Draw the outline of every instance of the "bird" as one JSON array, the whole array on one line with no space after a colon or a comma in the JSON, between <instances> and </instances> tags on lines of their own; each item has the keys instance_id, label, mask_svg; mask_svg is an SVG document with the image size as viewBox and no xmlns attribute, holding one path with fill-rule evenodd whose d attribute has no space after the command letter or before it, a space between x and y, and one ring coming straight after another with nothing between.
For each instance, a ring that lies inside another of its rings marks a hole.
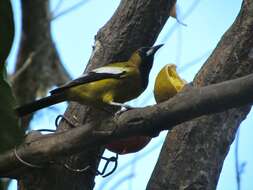
<instances>
[{"instance_id":1,"label":"bird","mask_svg":"<svg viewBox=\"0 0 253 190\"><path fill-rule=\"evenodd\" d=\"M177 72L175 64L166 64L160 71L157 76L155 80L154 92L154 96L157 103L159 103L169 99L176 95L179 92L183 89L187 82L183 79L180 76ZM121 155L124 154L134 153L139 151L142 149L151 141L152 137L148 136L139 135L137 136L133 136L122 139L118 139L109 143L105 145L105 148L112 152L116 153ZM155 133L154 136L156 135Z\"/></svg>"},{"instance_id":2,"label":"bird","mask_svg":"<svg viewBox=\"0 0 253 190\"><path fill-rule=\"evenodd\" d=\"M64 101L74 101L84 105L93 106L97 108L102 108L109 105L127 109L131 107L123 103L138 97L147 87L149 78L149 74L153 65L154 56L158 49L164 45L162 44L151 47L141 47L134 52L127 61L112 63L103 66L90 71L71 81L51 91L49 96L39 99L16 108L15 109L16 114L21 117L36 111Z\"/></svg>"}]
</instances>

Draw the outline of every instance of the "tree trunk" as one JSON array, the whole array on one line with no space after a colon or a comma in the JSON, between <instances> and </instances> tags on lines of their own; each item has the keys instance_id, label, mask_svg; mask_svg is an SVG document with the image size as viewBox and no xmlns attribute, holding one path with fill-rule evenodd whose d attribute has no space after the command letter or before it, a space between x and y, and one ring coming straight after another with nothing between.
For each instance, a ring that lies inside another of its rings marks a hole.
<instances>
[{"instance_id":1,"label":"tree trunk","mask_svg":"<svg viewBox=\"0 0 253 190\"><path fill-rule=\"evenodd\" d=\"M224 160L235 137L235 134L240 124L246 117L250 109L250 105L237 109L231 109L222 113L208 116L203 116L197 119L179 125L169 132L162 148L159 158L147 187L147 189L153 190L178 189L182 190L199 189L204 189L211 190L215 189L217 184ZM225 33L217 47L196 76L193 82L194 86L198 87L216 83L248 74L253 72L253 61L252 57L253 43L253 1L244 0L241 10L236 20L229 30Z\"/></svg>"},{"instance_id":2,"label":"tree trunk","mask_svg":"<svg viewBox=\"0 0 253 190\"><path fill-rule=\"evenodd\" d=\"M55 85L59 85L65 83L70 80L70 76L62 65L51 37L50 21L51 17L48 5L48 0L43 1L39 0L21 0L22 16L22 24L21 41L19 49L17 63L16 62L15 72L12 76L12 80L13 90L18 102L20 105L35 100L39 96L45 96L49 88ZM22 127L27 128L32 117L31 115L22 119Z\"/></svg>"},{"instance_id":3,"label":"tree trunk","mask_svg":"<svg viewBox=\"0 0 253 190\"><path fill-rule=\"evenodd\" d=\"M209 116L204 116L186 123L179 125L169 133L165 142L157 164L146 189L215 189L224 159L234 138L236 130L241 122L246 116L250 108L249 106L237 109L232 109L222 113ZM110 20L101 28L96 36L94 49L88 64L86 71L115 61L126 60L133 51L142 46L152 46L170 14L169 13L176 0L122 0L118 8ZM20 102L34 99L36 93L45 79L37 73L42 74L49 81L46 70L51 67L50 55L44 48L34 49L43 45L45 39L50 39L50 17L48 13L48 1L36 0L22 0L23 18L23 33L16 75L21 69L21 74L13 77L15 94L20 97ZM193 85L198 87L216 83L248 74L253 72L252 56L253 42L253 3L248 0L244 0L241 12L235 22L222 39L213 53L204 65L193 81ZM61 156L55 160L54 164L42 169L33 168L25 172L19 180L19 188L40 190L49 189L81 189L94 189L94 180L100 156L104 149L100 147L91 147L70 157ZM104 122L112 115L72 102L64 115L79 127L84 127L86 123L94 127ZM64 131L71 128L67 122L61 121L58 130ZM89 168L83 172L74 172L65 168L66 164L72 168ZM29 70L23 67L28 58L32 58L34 62ZM44 18L46 22L35 22L39 25L34 26L30 24L37 18ZM36 90L32 92L28 85L34 85ZM31 45L25 45L25 40L29 38ZM49 63L50 67L44 68L45 63ZM52 48L54 44L50 42L48 47ZM47 31L41 36L40 30ZM30 14L35 16L29 21ZM43 84L44 89L50 85ZM39 56L40 51L45 53ZM105 131L107 126L102 126ZM25 77L17 80L20 76ZM33 83L39 81L38 85ZM24 87L25 83L29 87ZM29 123L28 119L25 124Z\"/></svg>"},{"instance_id":4,"label":"tree trunk","mask_svg":"<svg viewBox=\"0 0 253 190\"><path fill-rule=\"evenodd\" d=\"M88 64L86 71L115 61L120 61L128 59L131 53L138 48L142 46L151 46L155 41L168 18L170 10L174 4L176 0L122 0L119 6L111 19L107 22L105 26L101 28L96 36L94 49ZM28 173L25 174L19 184L21 189L34 189L38 190L47 189L65 189L69 190L74 189L76 190L93 189L94 185L95 171L99 162L99 156L104 151L99 147L93 147L89 150L85 150L81 153L70 158L59 158L59 164L46 169L32 170ZM108 117L108 115L92 109L86 106L82 106L76 103L71 103L68 108L65 114L73 123L77 123L81 126L86 123L94 123L94 126ZM66 163L73 168L83 168L89 165L89 169L81 173L71 172L61 165ZM58 130L67 130L71 127L65 122L61 122Z\"/></svg>"}]
</instances>

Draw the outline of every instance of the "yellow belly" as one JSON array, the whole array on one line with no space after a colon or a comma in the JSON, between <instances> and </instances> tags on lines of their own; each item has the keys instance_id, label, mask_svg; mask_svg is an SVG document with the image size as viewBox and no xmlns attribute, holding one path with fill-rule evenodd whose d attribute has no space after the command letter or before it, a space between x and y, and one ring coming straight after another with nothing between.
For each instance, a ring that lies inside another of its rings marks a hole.
<instances>
[{"instance_id":1,"label":"yellow belly","mask_svg":"<svg viewBox=\"0 0 253 190\"><path fill-rule=\"evenodd\" d=\"M122 103L138 97L142 92L143 91L141 87L140 80L135 77L129 77L131 78L115 79L106 79L93 82L85 84L70 88L67 93L68 99L72 101L76 101L80 103L94 106L99 107L109 103L112 101Z\"/></svg>"}]
</instances>

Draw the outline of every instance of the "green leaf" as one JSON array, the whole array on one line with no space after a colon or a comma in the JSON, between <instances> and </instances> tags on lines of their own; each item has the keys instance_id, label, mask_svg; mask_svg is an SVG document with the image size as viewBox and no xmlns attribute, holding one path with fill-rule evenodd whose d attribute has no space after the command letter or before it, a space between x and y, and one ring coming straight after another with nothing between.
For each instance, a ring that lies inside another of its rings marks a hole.
<instances>
[{"instance_id":1,"label":"green leaf","mask_svg":"<svg viewBox=\"0 0 253 190\"><path fill-rule=\"evenodd\" d=\"M1 0L0 13L0 153L10 149L16 145L22 142L24 135L23 131L18 124L18 120L14 112L13 108L15 104L15 100L12 94L11 88L10 87L6 80L6 70L4 64L8 55L10 51L13 40L14 32L14 25L12 9L11 4L9 0Z\"/></svg>"},{"instance_id":2,"label":"green leaf","mask_svg":"<svg viewBox=\"0 0 253 190\"><path fill-rule=\"evenodd\" d=\"M2 180L0 177L0 190L7 190L10 183L10 180L6 178L2 178Z\"/></svg>"},{"instance_id":3,"label":"green leaf","mask_svg":"<svg viewBox=\"0 0 253 190\"><path fill-rule=\"evenodd\" d=\"M2 68L4 64L6 59L8 56L11 49L12 44L14 36L14 25L13 14L10 0L1 0L0 7L0 69Z\"/></svg>"},{"instance_id":4,"label":"green leaf","mask_svg":"<svg viewBox=\"0 0 253 190\"><path fill-rule=\"evenodd\" d=\"M15 105L15 100L12 94L11 88L4 78L3 76L5 71L5 67L1 67L3 68L1 72L0 73L0 121L0 153L10 149L19 144L22 142L24 136L24 132L18 124L18 119L15 115L13 108Z\"/></svg>"}]
</instances>

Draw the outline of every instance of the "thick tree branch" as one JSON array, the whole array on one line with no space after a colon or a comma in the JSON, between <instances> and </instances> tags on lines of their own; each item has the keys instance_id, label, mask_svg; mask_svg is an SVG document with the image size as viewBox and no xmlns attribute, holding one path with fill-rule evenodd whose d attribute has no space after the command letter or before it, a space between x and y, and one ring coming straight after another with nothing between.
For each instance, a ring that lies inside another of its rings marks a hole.
<instances>
[{"instance_id":1,"label":"thick tree branch","mask_svg":"<svg viewBox=\"0 0 253 190\"><path fill-rule=\"evenodd\" d=\"M147 189L154 190L181 189L212 190L216 188L223 162L231 144L233 142L236 131L240 124L246 117L250 109L250 105L236 109L232 109L222 113L205 116L189 121L177 126L168 134L157 163L147 187ZM253 48L253 2L248 0L244 0L242 6L240 13L231 27L224 35L215 50L205 63L200 71L196 76L193 82L194 86L204 86L242 76L253 72L253 58L252 54Z\"/></svg>"},{"instance_id":2,"label":"thick tree branch","mask_svg":"<svg viewBox=\"0 0 253 190\"><path fill-rule=\"evenodd\" d=\"M92 55L91 56L86 71L115 61L127 60L132 52L142 46L151 46L155 41L162 28L168 19L170 10L174 4L175 0L121 0L120 4L112 17L98 32L95 38L95 43ZM55 173L54 178L52 178L48 175L42 174L43 176L42 180L33 180L40 182L36 185L41 187L41 189L45 189L52 188L52 185L56 184L55 189L69 190L73 189L78 190L84 190L93 189L94 185L95 171L98 166L99 160L99 155L103 153L103 148L92 146L92 148L84 150L73 156L64 159L60 158L58 162L68 162L69 165L75 168L80 168L86 165L91 166L89 172L83 173L77 176L77 175L69 172L65 173L66 169L63 166L59 172L60 167L53 168L47 173ZM86 123L90 123L91 126L97 126L106 119L111 116L92 108L75 103L71 103L65 113L66 116L70 118L75 118L72 122L79 122L84 128ZM69 126L65 122L61 122L58 130L68 130ZM58 184L55 183L60 180L64 183ZM55 170L56 168L58 172L56 175ZM25 186L30 186L30 183ZM41 176L37 177L41 179Z\"/></svg>"},{"instance_id":3,"label":"thick tree branch","mask_svg":"<svg viewBox=\"0 0 253 190\"><path fill-rule=\"evenodd\" d=\"M58 159L55 159L60 156L64 156L79 152L88 148L92 145L102 145L108 142L119 138L140 135L151 135L156 134L162 130L170 130L176 125L202 115L214 113L227 110L227 109L253 103L253 74L247 76L232 80L200 88L194 88L186 90L173 98L163 103L149 107L139 109L135 109L124 113L118 117L112 118L102 123L103 126L107 126L112 130L101 131L99 127L94 130L92 126L88 124L84 127L78 127L68 131L49 135L45 135L38 139L20 146L17 151L18 155L27 161L42 165L47 164ZM26 167L16 159L13 151L12 151L0 156L0 176L5 177L13 174L19 169ZM21 177L24 173L19 173Z\"/></svg>"}]
</instances>

